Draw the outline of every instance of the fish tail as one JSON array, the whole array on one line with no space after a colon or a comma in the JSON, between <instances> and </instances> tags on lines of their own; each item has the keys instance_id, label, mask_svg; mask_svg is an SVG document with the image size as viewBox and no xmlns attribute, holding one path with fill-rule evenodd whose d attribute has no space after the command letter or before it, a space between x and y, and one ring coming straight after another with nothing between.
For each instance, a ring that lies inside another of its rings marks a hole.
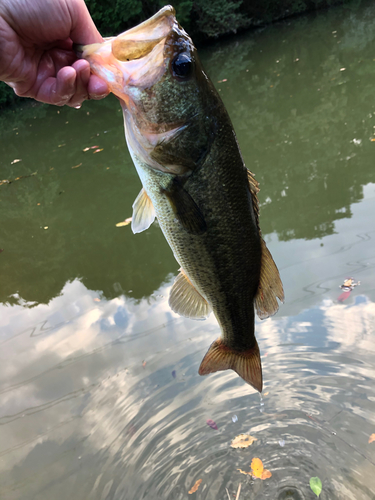
<instances>
[{"instance_id":1,"label":"fish tail","mask_svg":"<svg viewBox=\"0 0 375 500\"><path fill-rule=\"evenodd\" d=\"M260 392L262 391L262 371L260 353L256 339L255 344L252 348L245 351L237 351L228 347L220 338L213 342L207 352L201 363L199 370L199 375L206 375L214 372L228 369L232 369L242 378L253 387Z\"/></svg>"}]
</instances>

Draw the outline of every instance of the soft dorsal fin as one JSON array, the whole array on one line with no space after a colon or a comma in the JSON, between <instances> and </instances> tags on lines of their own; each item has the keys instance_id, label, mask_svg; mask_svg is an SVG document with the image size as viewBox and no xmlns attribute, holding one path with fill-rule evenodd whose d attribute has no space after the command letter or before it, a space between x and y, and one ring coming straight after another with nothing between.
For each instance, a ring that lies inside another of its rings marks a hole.
<instances>
[{"instance_id":1,"label":"soft dorsal fin","mask_svg":"<svg viewBox=\"0 0 375 500\"><path fill-rule=\"evenodd\" d=\"M152 203L144 188L140 192L132 205L133 209L132 224L131 223L132 230L134 234L139 233L147 229L153 222L155 218L155 211Z\"/></svg>"},{"instance_id":2,"label":"soft dorsal fin","mask_svg":"<svg viewBox=\"0 0 375 500\"><path fill-rule=\"evenodd\" d=\"M259 203L258 199L257 194L260 190L258 181L255 179L254 174L247 169L247 175L250 193L251 193L253 207L256 220L256 224L260 235L259 218Z\"/></svg>"},{"instance_id":3,"label":"soft dorsal fin","mask_svg":"<svg viewBox=\"0 0 375 500\"><path fill-rule=\"evenodd\" d=\"M276 297L278 297L282 303L284 300L284 294L282 282L276 265L263 239L261 237L261 247L262 251L261 262L260 280L257 293L255 299L255 306L259 318L264 319L276 313L279 307Z\"/></svg>"},{"instance_id":4,"label":"soft dorsal fin","mask_svg":"<svg viewBox=\"0 0 375 500\"><path fill-rule=\"evenodd\" d=\"M169 304L172 310L178 314L193 319L204 319L210 314L211 309L208 303L196 289L191 282L182 269L176 278L172 287L169 299Z\"/></svg>"}]
</instances>

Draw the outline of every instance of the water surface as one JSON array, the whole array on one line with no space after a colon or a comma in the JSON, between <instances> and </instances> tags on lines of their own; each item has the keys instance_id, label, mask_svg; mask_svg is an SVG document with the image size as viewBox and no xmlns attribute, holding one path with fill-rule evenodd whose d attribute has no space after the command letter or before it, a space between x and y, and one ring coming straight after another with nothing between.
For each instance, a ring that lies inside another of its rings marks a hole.
<instances>
[{"instance_id":1,"label":"water surface","mask_svg":"<svg viewBox=\"0 0 375 500\"><path fill-rule=\"evenodd\" d=\"M367 443L375 428L375 255L374 251L375 169L375 6L366 3L355 9L340 8L289 21L210 46L200 51L205 68L218 88L232 118L245 161L260 183L261 228L280 270L287 298L277 315L255 325L262 356L264 383L263 399L231 371L200 378L196 372L209 345L220 333L214 317L202 322L183 319L170 310L167 300L178 266L156 223L142 234L133 235L129 227L116 228L116 224L131 215L131 206L141 187L125 145L120 108L115 98L85 103L81 110L37 106L0 116L0 178L14 181L0 185L0 384L0 498L10 500L74 499L79 500L184 500L197 479L203 480L193 499L227 500L226 487L232 497L242 482L241 499L315 498L308 485L311 476L319 476L323 483L322 500L371 499L375 497L375 443ZM259 457L273 476L265 481L241 474L238 469L249 471L252 457ZM232 450L230 442L239 433L250 433L258 440L247 450ZM344 302L339 302L340 286L350 276L361 282ZM214 419L219 430L210 429L205 420Z\"/></svg>"}]
</instances>

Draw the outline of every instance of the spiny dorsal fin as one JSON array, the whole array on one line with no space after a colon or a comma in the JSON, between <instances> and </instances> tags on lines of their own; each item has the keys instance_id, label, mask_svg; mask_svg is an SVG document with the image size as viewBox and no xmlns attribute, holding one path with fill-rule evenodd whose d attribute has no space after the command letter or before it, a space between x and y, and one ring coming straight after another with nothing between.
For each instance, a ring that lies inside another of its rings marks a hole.
<instances>
[{"instance_id":1,"label":"spiny dorsal fin","mask_svg":"<svg viewBox=\"0 0 375 500\"><path fill-rule=\"evenodd\" d=\"M172 287L169 299L169 304L172 310L178 314L193 319L204 319L210 314L211 309L208 303L196 289L190 281L182 269L181 269L179 274L176 278Z\"/></svg>"},{"instance_id":2,"label":"spiny dorsal fin","mask_svg":"<svg viewBox=\"0 0 375 500\"><path fill-rule=\"evenodd\" d=\"M235 351L224 344L223 339L219 339L213 342L207 352L201 363L199 370L199 375L207 375L207 374L228 369L232 369L242 378L253 387L260 392L262 391L262 373L260 353L258 345L256 341L254 346L246 351Z\"/></svg>"},{"instance_id":3,"label":"spiny dorsal fin","mask_svg":"<svg viewBox=\"0 0 375 500\"><path fill-rule=\"evenodd\" d=\"M255 305L259 318L264 319L276 313L279 307L276 297L278 297L282 303L284 300L284 294L282 282L276 265L263 239L261 237L261 247L262 251L260 279L258 290L255 299Z\"/></svg>"},{"instance_id":4,"label":"spiny dorsal fin","mask_svg":"<svg viewBox=\"0 0 375 500\"><path fill-rule=\"evenodd\" d=\"M139 233L147 229L153 222L155 218L155 212L151 200L143 187L132 206L133 208L132 225L131 223L132 230L134 234Z\"/></svg>"}]
</instances>

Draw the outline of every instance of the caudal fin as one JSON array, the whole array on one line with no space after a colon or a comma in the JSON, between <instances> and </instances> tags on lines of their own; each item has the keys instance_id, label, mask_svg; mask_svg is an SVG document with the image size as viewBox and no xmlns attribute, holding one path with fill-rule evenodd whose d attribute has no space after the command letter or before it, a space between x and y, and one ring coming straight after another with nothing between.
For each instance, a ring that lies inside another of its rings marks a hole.
<instances>
[{"instance_id":1,"label":"caudal fin","mask_svg":"<svg viewBox=\"0 0 375 500\"><path fill-rule=\"evenodd\" d=\"M245 351L236 351L226 346L220 338L213 342L207 352L201 363L199 370L199 375L206 375L218 371L229 369L233 370L248 383L253 387L260 392L262 391L262 373L260 353L258 345L256 341L254 346L250 349Z\"/></svg>"}]
</instances>

